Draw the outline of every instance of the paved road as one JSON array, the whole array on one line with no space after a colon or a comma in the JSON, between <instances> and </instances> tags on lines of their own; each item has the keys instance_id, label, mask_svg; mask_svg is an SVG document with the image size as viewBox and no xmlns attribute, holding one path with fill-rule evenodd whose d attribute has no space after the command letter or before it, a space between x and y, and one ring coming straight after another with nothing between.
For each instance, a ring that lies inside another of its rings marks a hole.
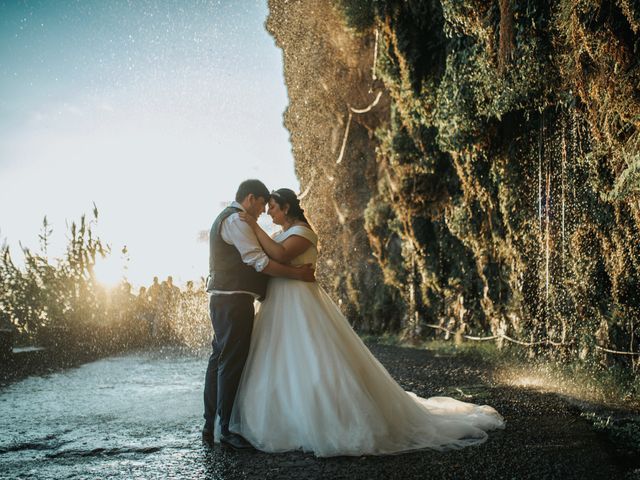
<instances>
[{"instance_id":1,"label":"paved road","mask_svg":"<svg viewBox=\"0 0 640 480\"><path fill-rule=\"evenodd\" d=\"M45 376L28 378L0 389L0 478L212 478L221 479L254 478L318 479L333 478L357 479L468 478L572 478L603 479L624 478L630 467L622 464L605 439L595 433L587 422L563 399L553 394L527 389L493 384L490 366L468 357L438 355L428 351L372 344L372 350L404 388L423 396L450 395L464 400L492 405L505 416L508 425L504 431L491 432L488 442L478 447L444 453L428 451L385 457L319 459L297 452L275 455L252 452L235 452L215 447L212 451L200 443L201 411L201 389L206 361L205 353L192 355L176 352L146 352L117 356Z\"/></svg>"}]
</instances>

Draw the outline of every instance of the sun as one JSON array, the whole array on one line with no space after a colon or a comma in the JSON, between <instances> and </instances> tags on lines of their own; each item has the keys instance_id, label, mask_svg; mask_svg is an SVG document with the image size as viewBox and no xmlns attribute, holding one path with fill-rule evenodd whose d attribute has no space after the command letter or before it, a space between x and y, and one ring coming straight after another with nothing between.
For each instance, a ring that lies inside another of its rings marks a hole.
<instances>
[{"instance_id":1,"label":"sun","mask_svg":"<svg viewBox=\"0 0 640 480\"><path fill-rule=\"evenodd\" d=\"M95 275L98 282L105 287L110 288L115 287L124 280L124 266L122 260L113 255L108 255L104 257L97 256L94 268Z\"/></svg>"}]
</instances>

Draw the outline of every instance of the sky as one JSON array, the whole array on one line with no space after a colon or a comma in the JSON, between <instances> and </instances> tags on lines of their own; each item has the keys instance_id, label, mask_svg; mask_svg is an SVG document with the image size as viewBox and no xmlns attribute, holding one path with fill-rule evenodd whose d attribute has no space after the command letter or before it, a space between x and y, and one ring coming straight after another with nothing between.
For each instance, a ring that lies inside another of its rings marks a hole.
<instances>
[{"instance_id":1,"label":"sky","mask_svg":"<svg viewBox=\"0 0 640 480\"><path fill-rule=\"evenodd\" d=\"M53 229L49 257L62 256L67 242L67 226L97 206L100 218L93 229L112 249L111 259L96 266L100 280L113 285L124 274L134 286L148 285L155 274L162 280L171 274L178 285L207 275L208 246L201 233L208 230L223 203L233 199L238 184L245 178L261 178L270 189L284 187L298 190L288 134L281 118L288 102L282 71L282 54L263 26L268 12L265 0L131 0L94 0L0 1L0 243L7 243L17 264L22 257L19 244L38 251L38 237L45 214ZM126 245L128 261L119 253Z\"/></svg>"}]
</instances>

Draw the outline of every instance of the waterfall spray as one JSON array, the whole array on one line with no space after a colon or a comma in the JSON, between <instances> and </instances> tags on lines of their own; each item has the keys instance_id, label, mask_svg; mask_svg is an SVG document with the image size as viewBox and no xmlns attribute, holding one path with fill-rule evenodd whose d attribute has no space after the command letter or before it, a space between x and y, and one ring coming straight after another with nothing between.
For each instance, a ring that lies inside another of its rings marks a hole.
<instances>
[{"instance_id":1,"label":"waterfall spray","mask_svg":"<svg viewBox=\"0 0 640 480\"><path fill-rule=\"evenodd\" d=\"M543 181L544 147L544 110L540 115L540 119L538 145L538 209L539 231L539 253L538 274L541 275L542 271L542 267L541 263L545 260L545 292L544 307L542 313L542 318L548 331L547 319L548 313L548 283L549 261L548 255L549 251L548 246L548 217L549 179L547 170L547 184L545 202L546 212L546 226L543 217ZM538 296L540 302L540 293Z\"/></svg>"},{"instance_id":2,"label":"waterfall spray","mask_svg":"<svg viewBox=\"0 0 640 480\"><path fill-rule=\"evenodd\" d=\"M538 147L538 211L539 225L540 235L542 235L542 169L543 147L543 140L544 118L544 114L542 111L540 118L539 136Z\"/></svg>"},{"instance_id":3,"label":"waterfall spray","mask_svg":"<svg viewBox=\"0 0 640 480\"><path fill-rule=\"evenodd\" d=\"M377 79L376 72L376 67L378 52L379 31L377 27L375 31L374 49L374 53L372 67L372 80L376 80Z\"/></svg>"},{"instance_id":4,"label":"waterfall spray","mask_svg":"<svg viewBox=\"0 0 640 480\"><path fill-rule=\"evenodd\" d=\"M563 121L562 132L562 151L561 174L561 263L561 272L564 281L565 259L565 169L567 157L566 127Z\"/></svg>"},{"instance_id":5,"label":"waterfall spray","mask_svg":"<svg viewBox=\"0 0 640 480\"><path fill-rule=\"evenodd\" d=\"M352 113L350 110L348 113L348 117L342 143L340 152L337 160L336 163L339 164L341 163L343 158L348 138L350 126L352 119Z\"/></svg>"},{"instance_id":6,"label":"waterfall spray","mask_svg":"<svg viewBox=\"0 0 640 480\"><path fill-rule=\"evenodd\" d=\"M551 179L550 166L547 164L546 181L545 204L545 312L549 311L548 310L549 292L550 270L550 195Z\"/></svg>"}]
</instances>

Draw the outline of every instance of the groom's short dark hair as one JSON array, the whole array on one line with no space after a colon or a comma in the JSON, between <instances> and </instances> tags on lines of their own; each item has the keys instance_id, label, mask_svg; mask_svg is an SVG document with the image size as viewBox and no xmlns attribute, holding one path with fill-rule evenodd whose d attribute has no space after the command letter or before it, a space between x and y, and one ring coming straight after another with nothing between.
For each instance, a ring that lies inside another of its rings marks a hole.
<instances>
[{"instance_id":1,"label":"groom's short dark hair","mask_svg":"<svg viewBox=\"0 0 640 480\"><path fill-rule=\"evenodd\" d=\"M238 188L235 199L238 202L242 202L249 194L253 194L256 197L261 197L265 199L265 201L269 199L270 193L266 186L259 180L255 179L249 179L242 182Z\"/></svg>"}]
</instances>

